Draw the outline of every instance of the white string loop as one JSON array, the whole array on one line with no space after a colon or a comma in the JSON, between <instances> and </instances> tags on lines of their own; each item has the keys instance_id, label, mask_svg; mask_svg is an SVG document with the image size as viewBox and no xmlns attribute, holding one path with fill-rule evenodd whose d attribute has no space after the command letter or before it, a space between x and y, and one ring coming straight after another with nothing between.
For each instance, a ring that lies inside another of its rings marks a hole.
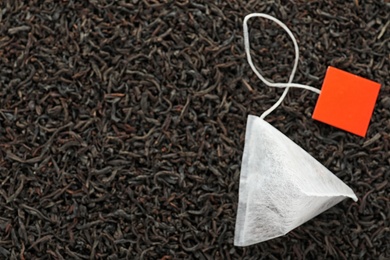
<instances>
[{"instance_id":1,"label":"white string loop","mask_svg":"<svg viewBox=\"0 0 390 260\"><path fill-rule=\"evenodd\" d=\"M298 65L299 53L298 45L295 38L292 33L286 25L279 20L272 16L262 13L253 13L246 16L243 23L244 40L245 50L248 62L253 71L263 83L270 87L285 88L284 92L277 102L270 108L263 113L259 118L263 119L278 107L284 99L287 94L290 87L303 88L314 92L320 95L321 91L320 90L311 86L293 83L292 82L295 75L296 71ZM250 51L250 47L248 27L247 22L251 17L260 17L265 18L271 20L276 23L284 29L288 34L292 40L294 45L295 54L295 58L293 68L291 73L289 79L288 83L274 83L269 81L262 76L258 71L254 65L251 56Z\"/></svg>"}]
</instances>

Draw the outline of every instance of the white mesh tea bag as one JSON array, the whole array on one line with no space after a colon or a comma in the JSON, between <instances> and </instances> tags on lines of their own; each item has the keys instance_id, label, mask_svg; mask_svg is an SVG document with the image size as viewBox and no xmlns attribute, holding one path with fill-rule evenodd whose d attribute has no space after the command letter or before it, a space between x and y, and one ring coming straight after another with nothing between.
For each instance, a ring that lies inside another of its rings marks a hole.
<instances>
[{"instance_id":1,"label":"white mesh tea bag","mask_svg":"<svg viewBox=\"0 0 390 260\"><path fill-rule=\"evenodd\" d=\"M235 232L235 246L246 246L274 238L283 235L348 197L357 200L356 196L351 189L304 150L275 128L261 118L254 116L249 116L247 122L245 145L242 162L239 193L239 201Z\"/></svg>"},{"instance_id":2,"label":"white mesh tea bag","mask_svg":"<svg viewBox=\"0 0 390 260\"><path fill-rule=\"evenodd\" d=\"M251 14L244 18L244 32L245 48L249 64L257 75L266 85L286 88L283 94L276 104L268 110L260 117L249 115L247 121L245 144L242 162L239 190L239 199L234 242L235 246L247 246L281 236L345 199L350 197L357 202L357 198L351 189L309 154L283 134L264 120L264 117L274 110L282 101L290 87L298 87L308 89L320 94L318 89L308 86L292 83L298 62L298 49L297 44L291 32L283 23L271 16L264 14ZM263 78L254 66L251 59L247 23L248 19L255 16L272 20L285 29L293 41L296 54L294 66L288 83L272 83Z\"/></svg>"}]
</instances>

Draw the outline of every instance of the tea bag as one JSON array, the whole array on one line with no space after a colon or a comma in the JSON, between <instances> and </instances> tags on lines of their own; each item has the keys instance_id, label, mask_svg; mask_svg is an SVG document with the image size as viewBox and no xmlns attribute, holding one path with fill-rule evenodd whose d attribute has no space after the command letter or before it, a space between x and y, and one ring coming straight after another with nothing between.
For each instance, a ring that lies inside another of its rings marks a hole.
<instances>
[{"instance_id":1,"label":"tea bag","mask_svg":"<svg viewBox=\"0 0 390 260\"><path fill-rule=\"evenodd\" d=\"M249 64L258 77L268 86L286 88L282 96L270 109L263 113L260 117L249 115L247 121L245 144L241 168L238 210L236 222L234 245L239 246L246 246L284 235L293 229L340 202L347 197L357 201L357 197L351 189L309 154L283 134L263 119L270 113L282 102L290 87L304 88L320 94L321 91L310 86L292 83L293 78L297 67L299 54L296 41L290 30L281 22L274 17L264 14L250 14L244 18L244 34L245 48ZM266 80L255 68L251 59L247 23L248 19L255 16L270 19L285 29L293 41L296 56L293 68L288 83L272 83Z\"/></svg>"},{"instance_id":2,"label":"tea bag","mask_svg":"<svg viewBox=\"0 0 390 260\"><path fill-rule=\"evenodd\" d=\"M275 128L259 117L249 115L247 122L245 145L242 162L239 192L239 200L234 245L239 246L246 246L284 235L290 231L348 197L357 202L357 198L351 189L304 150Z\"/></svg>"}]
</instances>

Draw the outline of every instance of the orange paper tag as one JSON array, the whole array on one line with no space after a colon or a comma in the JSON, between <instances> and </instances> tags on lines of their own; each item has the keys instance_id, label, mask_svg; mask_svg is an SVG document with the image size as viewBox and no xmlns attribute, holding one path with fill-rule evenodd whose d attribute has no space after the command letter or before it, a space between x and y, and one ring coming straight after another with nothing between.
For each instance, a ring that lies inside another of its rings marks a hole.
<instances>
[{"instance_id":1,"label":"orange paper tag","mask_svg":"<svg viewBox=\"0 0 390 260\"><path fill-rule=\"evenodd\" d=\"M365 137L368 127L380 89L380 84L333 67L328 67L322 88L312 117L317 120L360 136Z\"/></svg>"}]
</instances>

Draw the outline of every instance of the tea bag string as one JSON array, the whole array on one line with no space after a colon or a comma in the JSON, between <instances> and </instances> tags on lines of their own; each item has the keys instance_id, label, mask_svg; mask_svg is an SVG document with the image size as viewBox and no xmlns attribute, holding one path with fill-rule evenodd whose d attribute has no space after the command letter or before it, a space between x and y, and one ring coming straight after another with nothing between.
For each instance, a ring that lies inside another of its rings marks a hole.
<instances>
[{"instance_id":1,"label":"tea bag string","mask_svg":"<svg viewBox=\"0 0 390 260\"><path fill-rule=\"evenodd\" d=\"M294 83L292 83L298 65L299 53L298 45L295 38L292 33L286 25L279 20L272 16L262 13L253 13L246 16L243 23L244 40L245 50L248 62L253 71L263 83L270 87L285 88L284 92L277 102L270 108L263 113L259 118L263 119L278 107L284 99L287 94L290 87L303 88L314 92L320 95L321 91L320 90L311 86ZM248 27L247 22L251 17L260 17L268 19L276 23L284 29L288 34L292 40L294 45L295 55L295 59L292 71L290 75L288 83L274 83L269 81L262 76L256 68L253 63L250 52L250 47Z\"/></svg>"}]
</instances>

